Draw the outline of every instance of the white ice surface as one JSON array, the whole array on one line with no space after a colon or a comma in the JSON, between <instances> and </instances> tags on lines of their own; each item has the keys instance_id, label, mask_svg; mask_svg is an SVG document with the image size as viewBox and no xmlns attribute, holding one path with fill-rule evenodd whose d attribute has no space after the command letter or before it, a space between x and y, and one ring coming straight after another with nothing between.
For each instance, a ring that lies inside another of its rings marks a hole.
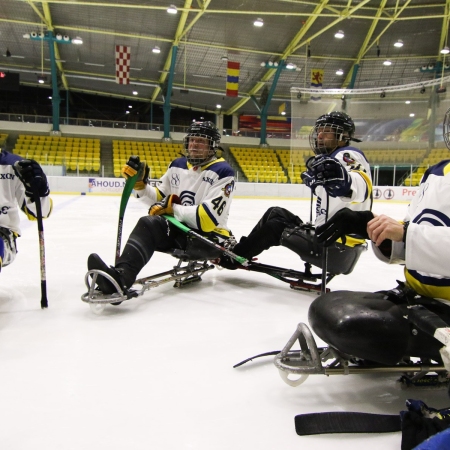
<instances>
[{"instance_id":1,"label":"white ice surface","mask_svg":"<svg viewBox=\"0 0 450 450\"><path fill-rule=\"evenodd\" d=\"M228 450L232 449L295 450L302 448L365 449L400 449L401 433L373 435L344 434L301 437L295 434L294 419L296 414L330 411L352 411L396 414L404 408L406 398L419 398L434 407L450 406L444 391L404 391L395 385L396 376L312 376L300 387L292 388L282 381L270 357L257 360L237 369L231 368L235 363L262 352L281 349L295 330L297 323L307 321L308 306L317 294L294 291L286 284L264 274L216 269L205 274L202 282L180 289L173 288L171 283L150 290L145 295L116 307L108 305L101 316L94 315L80 297L85 290L84 279L88 254L98 252L109 265L113 263L120 196L54 196L54 214L44 222L49 309L41 310L38 238L36 223L23 220L18 256L11 266L4 268L0 276L0 442L3 450L171 449ZM329 286L332 290L343 289L372 291L393 288L403 276L401 267L384 265L369 251L364 253L352 274L335 278ZM246 235L269 206L284 206L308 221L310 205L308 201L235 199L229 223L236 236ZM301 270L299 257L285 248L276 247L263 254L259 261ZM146 214L146 207L131 198L125 216L123 244L139 216ZM157 253L141 274L148 275L169 269L177 261L168 255ZM373 211L402 218L407 204L377 203Z\"/></svg>"}]
</instances>

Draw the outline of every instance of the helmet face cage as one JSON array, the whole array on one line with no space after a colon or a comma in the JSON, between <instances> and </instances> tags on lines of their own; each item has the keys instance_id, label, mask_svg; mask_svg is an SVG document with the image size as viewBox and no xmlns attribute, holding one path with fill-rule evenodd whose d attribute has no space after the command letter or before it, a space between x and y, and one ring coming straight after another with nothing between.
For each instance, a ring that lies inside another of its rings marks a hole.
<instances>
[{"instance_id":1,"label":"helmet face cage","mask_svg":"<svg viewBox=\"0 0 450 450\"><path fill-rule=\"evenodd\" d=\"M321 116L317 119L314 127L311 131L309 138L310 142L310 146L316 155L332 153L339 145L339 141L343 141L347 146L356 128L355 127L353 121L347 114L335 111ZM318 136L319 132L324 132L325 128L327 133L334 133L335 141L335 145L331 146L325 141L319 142Z\"/></svg>"},{"instance_id":2,"label":"helmet face cage","mask_svg":"<svg viewBox=\"0 0 450 450\"><path fill-rule=\"evenodd\" d=\"M184 138L184 146L186 158L191 165L200 165L209 160L215 155L221 136L218 128L211 122L207 121L208 122L195 122L188 128L186 136ZM208 140L209 147L209 151L206 157L194 157L190 155L189 148L189 142L191 137L200 137Z\"/></svg>"},{"instance_id":3,"label":"helmet face cage","mask_svg":"<svg viewBox=\"0 0 450 450\"><path fill-rule=\"evenodd\" d=\"M447 148L450 149L450 109L448 109L445 114L443 124L443 137Z\"/></svg>"}]
</instances>

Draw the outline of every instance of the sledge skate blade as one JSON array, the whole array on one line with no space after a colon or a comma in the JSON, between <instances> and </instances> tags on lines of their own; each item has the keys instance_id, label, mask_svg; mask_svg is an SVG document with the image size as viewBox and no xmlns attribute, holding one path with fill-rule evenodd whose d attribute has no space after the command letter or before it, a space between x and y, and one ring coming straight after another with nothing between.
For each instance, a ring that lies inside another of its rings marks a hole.
<instances>
[{"instance_id":1,"label":"sledge skate blade","mask_svg":"<svg viewBox=\"0 0 450 450\"><path fill-rule=\"evenodd\" d=\"M391 366L372 364L364 365L364 360L359 361L354 358L344 356L332 347L318 348L310 329L306 324L301 322L283 349L274 359L274 364L279 370L281 378L288 384L295 387L303 383L309 375L315 374L334 375L363 374L390 374L399 373L411 380L418 380L431 372L436 372L441 382L449 376L444 365L433 363L425 364L410 362ZM292 351L292 346L298 341L300 345L301 351ZM409 383L417 388L419 383Z\"/></svg>"},{"instance_id":2,"label":"sledge skate blade","mask_svg":"<svg viewBox=\"0 0 450 450\"><path fill-rule=\"evenodd\" d=\"M105 304L126 301L138 294L134 291L130 291L124 292L115 279L108 274L100 270L94 269L87 272L85 276L85 283L89 291L81 296L81 300L88 303ZM95 288L97 277L100 275L104 277L113 284L117 292L112 294L105 294L101 291Z\"/></svg>"}]
</instances>

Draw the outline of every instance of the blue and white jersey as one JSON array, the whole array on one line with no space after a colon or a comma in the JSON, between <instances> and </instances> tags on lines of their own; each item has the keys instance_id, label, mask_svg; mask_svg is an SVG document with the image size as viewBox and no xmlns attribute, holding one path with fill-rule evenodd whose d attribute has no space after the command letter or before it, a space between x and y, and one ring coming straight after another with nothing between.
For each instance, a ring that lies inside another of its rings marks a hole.
<instances>
[{"instance_id":1,"label":"blue and white jersey","mask_svg":"<svg viewBox=\"0 0 450 450\"><path fill-rule=\"evenodd\" d=\"M323 224L343 208L348 208L355 211L371 210L373 199L373 189L370 169L370 165L362 151L354 147L348 146L339 148L332 152L329 156L337 159L347 171L351 180L351 195L348 197L330 197L323 186L316 187L315 192L317 197L316 204L316 211L315 226L317 227ZM354 240L353 244L364 242L361 240ZM351 245L351 240L347 239L348 245Z\"/></svg>"},{"instance_id":2,"label":"blue and white jersey","mask_svg":"<svg viewBox=\"0 0 450 450\"><path fill-rule=\"evenodd\" d=\"M144 199L150 205L173 193L180 198L181 204L173 204L174 217L191 228L204 232L215 232L222 235L229 235L227 224L231 202L234 194L235 188L234 172L230 165L222 158L216 159L202 166L192 166L184 156L171 162L167 171L161 178L161 183L156 187L147 185L144 190L135 191L136 197Z\"/></svg>"},{"instance_id":3,"label":"blue and white jersey","mask_svg":"<svg viewBox=\"0 0 450 450\"><path fill-rule=\"evenodd\" d=\"M450 186L450 160L444 160L426 171L423 177L418 191L409 206L405 220L410 222L407 230L406 243L400 242L393 242L391 254L389 259L383 257L380 251L374 246L375 253L381 259L391 263L405 263L405 275L407 284L419 294L430 297L450 300L450 204L449 200Z\"/></svg>"},{"instance_id":4,"label":"blue and white jersey","mask_svg":"<svg viewBox=\"0 0 450 450\"><path fill-rule=\"evenodd\" d=\"M25 189L23 184L15 174L13 167L15 162L23 159L22 157L2 150L0 153L0 226L9 229L20 236L20 223L19 208L27 215L29 220L36 220L37 213L35 203L25 195ZM51 198L47 196L41 198L42 217L47 217L51 214L52 204Z\"/></svg>"}]
</instances>

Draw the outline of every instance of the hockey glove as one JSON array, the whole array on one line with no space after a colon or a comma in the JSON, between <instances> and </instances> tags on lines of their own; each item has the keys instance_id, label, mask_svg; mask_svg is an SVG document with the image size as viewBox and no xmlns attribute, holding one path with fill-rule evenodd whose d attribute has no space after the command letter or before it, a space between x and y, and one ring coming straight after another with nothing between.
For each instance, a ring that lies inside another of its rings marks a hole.
<instances>
[{"instance_id":1,"label":"hockey glove","mask_svg":"<svg viewBox=\"0 0 450 450\"><path fill-rule=\"evenodd\" d=\"M365 239L369 238L367 231L367 223L375 217L371 211L353 211L347 207L340 210L324 224L316 228L316 235L318 243L328 246L335 242L340 237L345 245L345 235L350 234L355 234Z\"/></svg>"},{"instance_id":2,"label":"hockey glove","mask_svg":"<svg viewBox=\"0 0 450 450\"><path fill-rule=\"evenodd\" d=\"M147 184L149 172L149 168L145 162L141 162L139 156L131 156L126 164L122 169L122 176L126 179L133 177L136 173L140 172L139 177L134 187L135 190L143 190Z\"/></svg>"},{"instance_id":3,"label":"hockey glove","mask_svg":"<svg viewBox=\"0 0 450 450\"><path fill-rule=\"evenodd\" d=\"M301 178L304 184L311 189L314 194L315 192L315 188L322 183L318 183L314 173L310 166L315 158L316 157L313 157L309 158L306 164L307 168L307 171L301 173Z\"/></svg>"},{"instance_id":4,"label":"hockey glove","mask_svg":"<svg viewBox=\"0 0 450 450\"><path fill-rule=\"evenodd\" d=\"M165 214L172 215L174 214L173 208L173 204L181 204L180 200L178 196L174 194L167 196L159 202L152 205L149 210L149 215L161 215Z\"/></svg>"},{"instance_id":5,"label":"hockey glove","mask_svg":"<svg viewBox=\"0 0 450 450\"><path fill-rule=\"evenodd\" d=\"M49 188L46 176L41 167L35 160L29 159L25 159L18 161L14 164L13 168L16 175L24 185L26 195L31 198L33 197L33 187L37 188L40 197L45 197L49 195Z\"/></svg>"},{"instance_id":6,"label":"hockey glove","mask_svg":"<svg viewBox=\"0 0 450 450\"><path fill-rule=\"evenodd\" d=\"M310 170L315 178L317 183L322 185L331 197L351 196L351 186L352 180L344 166L336 159L328 156L318 156L310 165Z\"/></svg>"}]
</instances>

